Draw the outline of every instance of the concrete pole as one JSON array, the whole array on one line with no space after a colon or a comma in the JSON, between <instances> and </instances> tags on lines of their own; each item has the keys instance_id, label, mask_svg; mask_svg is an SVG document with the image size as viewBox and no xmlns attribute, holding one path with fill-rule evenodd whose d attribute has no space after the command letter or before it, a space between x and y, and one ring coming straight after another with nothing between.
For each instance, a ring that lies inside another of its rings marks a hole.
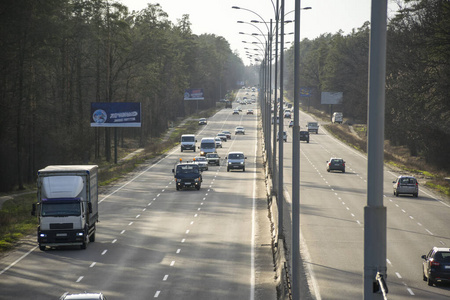
<instances>
[{"instance_id":1,"label":"concrete pole","mask_svg":"<svg viewBox=\"0 0 450 300\"><path fill-rule=\"evenodd\" d=\"M300 299L299 271L300 251L299 241L300 237L299 219L300 217L300 195L299 191L300 185L300 141L299 110L300 86L300 20L301 0L295 0L295 20L294 55L294 117L292 149L292 214L292 259L291 263L292 269L292 299L296 300Z\"/></svg>"},{"instance_id":2,"label":"concrete pole","mask_svg":"<svg viewBox=\"0 0 450 300\"><path fill-rule=\"evenodd\" d=\"M380 272L386 279L386 208L383 203L384 129L385 101L386 44L387 16L387 0L372 0L371 25L369 59L369 79L368 102L368 170L367 193L367 205L364 209L364 299L383 299L382 293L374 293L373 289L377 272Z\"/></svg>"},{"instance_id":3,"label":"concrete pole","mask_svg":"<svg viewBox=\"0 0 450 300\"><path fill-rule=\"evenodd\" d=\"M284 201L283 186L284 183L283 178L283 168L284 166L283 161L284 157L283 154L284 150L283 129L283 104L284 82L284 24L285 4L285 0L281 0L281 20L280 53L280 99L279 103L280 107L279 112L279 119L278 144L279 153L278 156L279 157L278 164L278 205L278 220L279 226L278 239L284 239L283 214L283 206Z\"/></svg>"}]
</instances>

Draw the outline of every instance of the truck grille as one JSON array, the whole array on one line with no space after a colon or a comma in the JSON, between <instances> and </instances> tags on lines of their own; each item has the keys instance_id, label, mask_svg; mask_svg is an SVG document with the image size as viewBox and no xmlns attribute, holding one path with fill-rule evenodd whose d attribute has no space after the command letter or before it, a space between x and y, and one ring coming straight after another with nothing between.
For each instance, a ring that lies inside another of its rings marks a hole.
<instances>
[{"instance_id":1,"label":"truck grille","mask_svg":"<svg viewBox=\"0 0 450 300\"><path fill-rule=\"evenodd\" d=\"M51 224L50 225L50 229L73 229L73 223L53 223Z\"/></svg>"}]
</instances>

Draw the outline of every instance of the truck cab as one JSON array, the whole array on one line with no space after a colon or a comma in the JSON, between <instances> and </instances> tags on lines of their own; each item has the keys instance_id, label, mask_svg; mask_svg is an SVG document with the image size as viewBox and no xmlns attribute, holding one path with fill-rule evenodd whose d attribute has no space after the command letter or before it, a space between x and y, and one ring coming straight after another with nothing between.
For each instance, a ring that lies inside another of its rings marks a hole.
<instances>
[{"instance_id":1,"label":"truck cab","mask_svg":"<svg viewBox=\"0 0 450 300\"><path fill-rule=\"evenodd\" d=\"M195 188L196 190L200 190L202 181L202 173L200 169L199 165L194 162L183 162L180 158L180 162L171 170L174 175L175 181L177 191L186 188Z\"/></svg>"},{"instance_id":2,"label":"truck cab","mask_svg":"<svg viewBox=\"0 0 450 300\"><path fill-rule=\"evenodd\" d=\"M308 132L313 132L317 134L318 134L319 125L318 122L308 122L307 125Z\"/></svg>"}]
</instances>

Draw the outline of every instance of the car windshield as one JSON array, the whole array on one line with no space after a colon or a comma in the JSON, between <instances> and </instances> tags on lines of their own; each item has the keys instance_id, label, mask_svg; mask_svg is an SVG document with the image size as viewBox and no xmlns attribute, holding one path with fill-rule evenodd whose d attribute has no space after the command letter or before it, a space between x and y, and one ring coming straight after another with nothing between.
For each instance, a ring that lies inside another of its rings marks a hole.
<instances>
[{"instance_id":1,"label":"car windshield","mask_svg":"<svg viewBox=\"0 0 450 300\"><path fill-rule=\"evenodd\" d=\"M204 157L196 157L195 160L198 161L204 161L207 159Z\"/></svg>"},{"instance_id":2,"label":"car windshield","mask_svg":"<svg viewBox=\"0 0 450 300\"><path fill-rule=\"evenodd\" d=\"M181 165L177 166L177 173L182 174L195 173L199 173L199 170L197 165Z\"/></svg>"},{"instance_id":3,"label":"car windshield","mask_svg":"<svg viewBox=\"0 0 450 300\"><path fill-rule=\"evenodd\" d=\"M242 154L237 153L239 154L229 154L228 158L231 159L243 159L244 157L244 155Z\"/></svg>"},{"instance_id":4,"label":"car windshield","mask_svg":"<svg viewBox=\"0 0 450 300\"><path fill-rule=\"evenodd\" d=\"M182 137L182 141L185 142L194 142L195 138L196 137L190 136L186 136L188 137Z\"/></svg>"},{"instance_id":5,"label":"car windshield","mask_svg":"<svg viewBox=\"0 0 450 300\"><path fill-rule=\"evenodd\" d=\"M331 162L335 164L343 163L342 159L332 159Z\"/></svg>"},{"instance_id":6,"label":"car windshield","mask_svg":"<svg viewBox=\"0 0 450 300\"><path fill-rule=\"evenodd\" d=\"M210 158L217 158L218 156L218 154L210 153L212 154L207 154L207 157Z\"/></svg>"}]
</instances>

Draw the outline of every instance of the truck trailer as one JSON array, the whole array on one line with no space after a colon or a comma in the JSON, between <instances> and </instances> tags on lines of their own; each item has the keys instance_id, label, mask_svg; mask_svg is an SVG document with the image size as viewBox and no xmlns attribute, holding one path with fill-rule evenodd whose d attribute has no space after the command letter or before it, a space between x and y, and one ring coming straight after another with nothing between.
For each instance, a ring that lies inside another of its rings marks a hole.
<instances>
[{"instance_id":1,"label":"truck trailer","mask_svg":"<svg viewBox=\"0 0 450 300\"><path fill-rule=\"evenodd\" d=\"M37 231L37 239L40 250L44 251L48 247L79 245L81 249L86 249L87 243L95 241L96 225L98 221L98 165L52 165L38 171L37 186L37 204L33 204L32 211L32 215L37 216L39 220L39 225Z\"/></svg>"}]
</instances>

